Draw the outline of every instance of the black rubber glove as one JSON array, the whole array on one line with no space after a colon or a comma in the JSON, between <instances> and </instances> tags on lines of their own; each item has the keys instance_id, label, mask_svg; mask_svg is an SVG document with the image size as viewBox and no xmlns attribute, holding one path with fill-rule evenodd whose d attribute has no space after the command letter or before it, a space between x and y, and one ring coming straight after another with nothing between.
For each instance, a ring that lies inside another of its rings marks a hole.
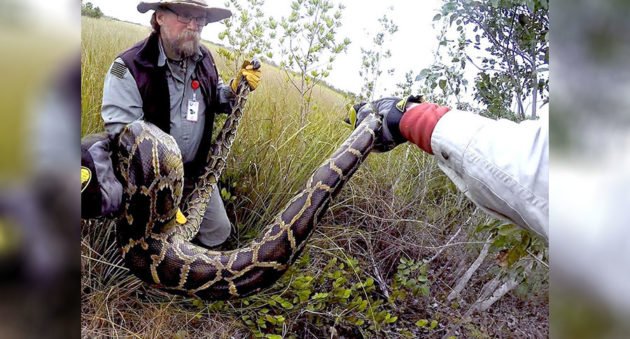
<instances>
[{"instance_id":1,"label":"black rubber glove","mask_svg":"<svg viewBox=\"0 0 630 339\"><path fill-rule=\"evenodd\" d=\"M374 111L383 118L383 124L375 142L374 150L380 152L386 152L407 141L400 133L399 124L404 113L408 102L413 102L418 103L422 102L422 96L409 96L405 98L393 97L387 97L376 100L369 104L365 103L356 104L350 109L349 116L345 121L355 129L368 115Z\"/></svg>"}]
</instances>

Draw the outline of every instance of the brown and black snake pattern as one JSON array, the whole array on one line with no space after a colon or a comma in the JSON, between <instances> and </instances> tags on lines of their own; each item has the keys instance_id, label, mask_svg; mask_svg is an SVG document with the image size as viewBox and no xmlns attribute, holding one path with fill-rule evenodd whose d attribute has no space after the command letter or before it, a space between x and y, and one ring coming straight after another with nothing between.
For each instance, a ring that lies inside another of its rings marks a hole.
<instances>
[{"instance_id":1,"label":"brown and black snake pattern","mask_svg":"<svg viewBox=\"0 0 630 339\"><path fill-rule=\"evenodd\" d=\"M373 113L364 120L330 158L314 171L304 187L249 246L230 251L211 251L190 242L197 232L211 194L211 185L216 183L225 163L236 132L248 90L244 89L232 114L228 118L209 155L205 173L198 180L195 188L182 209L188 221L180 226L175 218L182 194L183 180L183 167L179 150L173 138L155 126L142 121L130 123L119 136L118 172L125 182L123 215L117 225L117 236L127 268L142 280L156 287L172 293L198 297L209 300L220 300L247 296L270 286L282 275L301 253L318 220L326 210L331 200L348 181L372 149L376 134L381 128L382 119Z\"/></svg>"}]
</instances>

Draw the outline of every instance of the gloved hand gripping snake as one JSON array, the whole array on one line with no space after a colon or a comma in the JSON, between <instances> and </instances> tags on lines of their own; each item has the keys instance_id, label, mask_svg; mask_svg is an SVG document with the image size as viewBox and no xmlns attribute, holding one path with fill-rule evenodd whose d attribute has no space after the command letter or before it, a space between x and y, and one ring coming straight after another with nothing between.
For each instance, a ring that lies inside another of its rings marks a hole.
<instances>
[{"instance_id":1,"label":"gloved hand gripping snake","mask_svg":"<svg viewBox=\"0 0 630 339\"><path fill-rule=\"evenodd\" d=\"M337 150L312 173L305 186L282 210L249 246L229 251L212 251L189 242L197 233L212 190L226 164L226 160L235 136L249 89L242 80L233 113L227 119L208 156L204 174L198 178L194 189L181 209L188 219L182 226L176 222L176 214L181 199L183 183L183 166L178 148L172 137L147 122L139 121L129 124L119 136L118 175L123 179L123 214L117 225L117 238L127 267L142 280L168 292L211 300L220 300L247 296L270 286L282 275L301 253L316 224L328 207L331 200L347 182L370 152L382 123L381 117L374 113L367 117Z\"/></svg>"}]
</instances>

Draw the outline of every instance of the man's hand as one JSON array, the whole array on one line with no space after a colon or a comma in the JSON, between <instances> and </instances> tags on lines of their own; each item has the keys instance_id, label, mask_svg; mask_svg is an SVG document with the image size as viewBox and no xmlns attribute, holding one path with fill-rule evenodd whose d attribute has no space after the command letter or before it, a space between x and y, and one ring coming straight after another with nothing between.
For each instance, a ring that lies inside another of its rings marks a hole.
<instances>
[{"instance_id":1,"label":"man's hand","mask_svg":"<svg viewBox=\"0 0 630 339\"><path fill-rule=\"evenodd\" d=\"M374 150L380 152L386 152L407 141L400 131L399 124L402 117L406 110L407 103L413 102L418 103L422 102L421 96L410 96L405 98L389 97L379 99L367 104L363 103L357 104L352 107L350 111L349 116L346 122L350 124L355 129L370 113L375 112L383 118L383 124L380 133L377 134L375 142Z\"/></svg>"},{"instance_id":2,"label":"man's hand","mask_svg":"<svg viewBox=\"0 0 630 339\"><path fill-rule=\"evenodd\" d=\"M251 62L249 61L244 62L235 79L233 79L231 83L231 87L234 93L236 93L239 84L244 77L249 86L252 91L256 89L259 84L261 76L261 72L260 69L261 65L258 59L254 58Z\"/></svg>"}]
</instances>

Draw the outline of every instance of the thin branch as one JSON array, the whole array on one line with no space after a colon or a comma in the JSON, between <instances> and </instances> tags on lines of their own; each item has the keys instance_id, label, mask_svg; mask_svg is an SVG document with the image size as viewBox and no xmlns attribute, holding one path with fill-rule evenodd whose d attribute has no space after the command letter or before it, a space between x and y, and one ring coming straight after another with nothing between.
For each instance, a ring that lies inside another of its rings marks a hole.
<instances>
[{"instance_id":1,"label":"thin branch","mask_svg":"<svg viewBox=\"0 0 630 339\"><path fill-rule=\"evenodd\" d=\"M446 248L450 247L449 245L451 244L454 239L458 236L462 229L464 225L465 225L469 222L472 217L469 217L467 221L462 224L452 237L448 240L446 244L442 246L434 256L429 259L426 263L430 263L438 257Z\"/></svg>"},{"instance_id":2,"label":"thin branch","mask_svg":"<svg viewBox=\"0 0 630 339\"><path fill-rule=\"evenodd\" d=\"M549 269L549 265L546 263L538 256L534 254L528 249L526 250L529 255L535 259L535 260L548 269Z\"/></svg>"},{"instance_id":3,"label":"thin branch","mask_svg":"<svg viewBox=\"0 0 630 339\"><path fill-rule=\"evenodd\" d=\"M502 46L502 43L496 40L492 34L491 35L492 32L477 19L471 16L470 19L476 23L479 27L487 33L486 35L489 40L495 45L499 47ZM532 60L526 55L509 47L509 38L508 40L508 44L503 48L507 51L506 52L510 51L511 52L516 53L529 63L530 65L533 64ZM514 20L514 16L512 19Z\"/></svg>"},{"instance_id":4,"label":"thin branch","mask_svg":"<svg viewBox=\"0 0 630 339\"><path fill-rule=\"evenodd\" d=\"M501 70L499 70L494 68L483 68L475 64L475 63L471 57L467 54L466 55L466 59L475 67L479 70L482 71L493 71L497 72Z\"/></svg>"},{"instance_id":5,"label":"thin branch","mask_svg":"<svg viewBox=\"0 0 630 339\"><path fill-rule=\"evenodd\" d=\"M490 248L492 235L489 235L479 255L473 263L459 280L455 287L447 297L447 300L450 301L459 296L461 292L468 283L472 276L482 264L486 257Z\"/></svg>"}]
</instances>

